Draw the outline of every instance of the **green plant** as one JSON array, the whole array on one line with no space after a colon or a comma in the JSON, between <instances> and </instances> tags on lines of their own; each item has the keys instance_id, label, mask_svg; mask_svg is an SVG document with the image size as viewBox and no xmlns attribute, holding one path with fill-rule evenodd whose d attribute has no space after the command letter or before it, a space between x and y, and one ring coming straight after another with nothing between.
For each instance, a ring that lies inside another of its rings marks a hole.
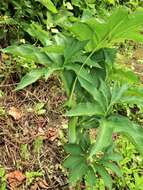
<instances>
[{"instance_id":1,"label":"green plant","mask_svg":"<svg viewBox=\"0 0 143 190\"><path fill-rule=\"evenodd\" d=\"M36 104L34 107L34 110L37 115L41 115L45 114L46 110L47 109L44 109L45 104L41 102L37 103Z\"/></svg>"},{"instance_id":2,"label":"green plant","mask_svg":"<svg viewBox=\"0 0 143 190\"><path fill-rule=\"evenodd\" d=\"M6 190L6 178L5 169L2 167L0 167L0 190Z\"/></svg>"},{"instance_id":3,"label":"green plant","mask_svg":"<svg viewBox=\"0 0 143 190\"><path fill-rule=\"evenodd\" d=\"M142 189L142 183L141 185L142 177L142 159L138 153L133 145L126 139L122 137L123 138L119 137L116 142L117 144L118 150L119 148L121 152L124 157L124 158L120 163L121 169L124 177L124 181L122 182L121 183L120 179L115 179L119 189L122 187L132 189Z\"/></svg>"},{"instance_id":4,"label":"green plant","mask_svg":"<svg viewBox=\"0 0 143 190\"><path fill-rule=\"evenodd\" d=\"M25 173L26 179L26 184L29 185L38 177L44 176L42 175L44 174L40 171L33 172L31 171L32 172L27 172Z\"/></svg>"},{"instance_id":5,"label":"green plant","mask_svg":"<svg viewBox=\"0 0 143 190\"><path fill-rule=\"evenodd\" d=\"M32 0L32 1L27 0L21 1L23 0L17 0L9 1L9 0L5 2L1 2L0 13L0 40L5 44L1 44L5 46L6 46L7 43L13 43L17 41L18 40L19 41L25 37L24 31L23 30L23 26L30 22L29 21L38 19L42 21L44 17L44 10L42 13L42 10L43 6ZM35 14L35 9L37 9L38 14Z\"/></svg>"},{"instance_id":6,"label":"green plant","mask_svg":"<svg viewBox=\"0 0 143 190\"><path fill-rule=\"evenodd\" d=\"M33 145L34 146L33 149L34 151L38 156L39 159L40 152L42 148L43 144L43 138L39 136L39 137L36 138Z\"/></svg>"},{"instance_id":7,"label":"green plant","mask_svg":"<svg viewBox=\"0 0 143 190\"><path fill-rule=\"evenodd\" d=\"M6 114L6 112L4 108L2 107L0 107L0 116L5 116Z\"/></svg>"},{"instance_id":8,"label":"green plant","mask_svg":"<svg viewBox=\"0 0 143 190\"><path fill-rule=\"evenodd\" d=\"M129 40L142 41L143 39L140 30L143 23L143 11L138 10L129 15L127 8L118 8L105 18L99 19L92 17L82 20L76 19L69 25L64 25L63 30L57 34L53 35L43 30L42 27L34 23L30 26L27 32L34 37L38 38L42 45L38 47L29 44L9 47L3 50L6 53L11 53L14 55L22 57L28 62L32 61L37 63L37 68L31 71L23 77L15 90L20 90L33 83L42 77L47 80L53 73L58 74L61 79L68 98L66 105L69 110L65 115L70 117L68 126L69 138L69 144L65 145L65 149L70 154L63 164L70 170L69 180L70 184L79 186L83 178L85 187L90 189L94 189L97 180L101 177L108 188L112 190L112 178L110 174L114 173L121 177L122 175L118 165L119 162L122 158L119 153L115 149L115 145L112 137L115 134L121 134L127 137L136 147L141 154L143 154L143 129L131 121L126 117L114 113L114 107L118 105L127 104L137 104L142 107L143 100L141 93L137 91L134 82L130 83L128 78L126 85L123 81L112 80L111 75L115 68L115 61L117 49L115 44ZM92 139L89 132L93 127L96 131L96 137Z\"/></svg>"},{"instance_id":9,"label":"green plant","mask_svg":"<svg viewBox=\"0 0 143 190\"><path fill-rule=\"evenodd\" d=\"M30 157L30 155L27 144L22 144L20 150L20 155L22 159L29 159Z\"/></svg>"}]
</instances>

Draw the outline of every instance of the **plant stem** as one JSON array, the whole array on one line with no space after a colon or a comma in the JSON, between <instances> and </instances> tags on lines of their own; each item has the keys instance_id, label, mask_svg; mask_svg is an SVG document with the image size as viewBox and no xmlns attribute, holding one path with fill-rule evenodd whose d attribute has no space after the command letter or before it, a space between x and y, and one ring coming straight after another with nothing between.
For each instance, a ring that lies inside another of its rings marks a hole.
<instances>
[{"instance_id":1,"label":"plant stem","mask_svg":"<svg viewBox=\"0 0 143 190\"><path fill-rule=\"evenodd\" d=\"M73 105L72 104L72 99L76 85L78 79L78 75L79 75L82 69L87 62L90 58L95 52L97 48L97 46L89 55L81 66L74 81L71 92L69 100L69 106Z\"/></svg>"},{"instance_id":2,"label":"plant stem","mask_svg":"<svg viewBox=\"0 0 143 190\"><path fill-rule=\"evenodd\" d=\"M72 99L73 95L76 85L78 77L78 76L80 73L82 69L87 62L90 58L95 52L97 50L104 47L102 44L103 43L104 45L104 41L105 43L107 39L109 34L106 34L108 35L104 35L106 36L100 41L99 42L97 45L89 55L85 61L84 61L79 70L76 77L72 87L71 94L69 100L69 106L71 106ZM97 38L99 37L97 36L96 36Z\"/></svg>"}]
</instances>

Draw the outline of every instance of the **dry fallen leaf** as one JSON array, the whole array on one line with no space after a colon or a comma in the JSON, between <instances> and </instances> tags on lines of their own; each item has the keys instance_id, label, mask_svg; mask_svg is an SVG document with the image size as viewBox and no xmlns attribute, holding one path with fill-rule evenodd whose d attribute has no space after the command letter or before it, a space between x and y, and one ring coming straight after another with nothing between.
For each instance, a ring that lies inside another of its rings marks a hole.
<instances>
[{"instance_id":1,"label":"dry fallen leaf","mask_svg":"<svg viewBox=\"0 0 143 190\"><path fill-rule=\"evenodd\" d=\"M39 188L37 183L35 183L35 184L31 186L30 190L38 190L38 188Z\"/></svg>"},{"instance_id":2,"label":"dry fallen leaf","mask_svg":"<svg viewBox=\"0 0 143 190\"><path fill-rule=\"evenodd\" d=\"M33 184L30 189L31 190L45 189L47 189L49 187L46 181L41 179L40 180Z\"/></svg>"},{"instance_id":3,"label":"dry fallen leaf","mask_svg":"<svg viewBox=\"0 0 143 190\"><path fill-rule=\"evenodd\" d=\"M58 136L58 130L54 128L49 128L48 131L48 140L52 141L53 142Z\"/></svg>"},{"instance_id":4,"label":"dry fallen leaf","mask_svg":"<svg viewBox=\"0 0 143 190\"><path fill-rule=\"evenodd\" d=\"M39 181L38 182L39 188L46 189L49 187L46 181L45 180L41 180Z\"/></svg>"},{"instance_id":5,"label":"dry fallen leaf","mask_svg":"<svg viewBox=\"0 0 143 190\"><path fill-rule=\"evenodd\" d=\"M36 122L38 128L42 128L46 126L47 122L47 120L46 119L42 117L38 117L37 121Z\"/></svg>"},{"instance_id":6,"label":"dry fallen leaf","mask_svg":"<svg viewBox=\"0 0 143 190\"><path fill-rule=\"evenodd\" d=\"M15 120L19 120L22 116L22 112L21 114L20 110L15 107L10 107L9 112L8 110L9 115L11 115Z\"/></svg>"},{"instance_id":7,"label":"dry fallen leaf","mask_svg":"<svg viewBox=\"0 0 143 190\"><path fill-rule=\"evenodd\" d=\"M23 173L18 170L15 171L11 172L7 175L7 177L8 183L12 190L13 189L14 189L22 184L26 177L24 176L26 175L21 174Z\"/></svg>"}]
</instances>

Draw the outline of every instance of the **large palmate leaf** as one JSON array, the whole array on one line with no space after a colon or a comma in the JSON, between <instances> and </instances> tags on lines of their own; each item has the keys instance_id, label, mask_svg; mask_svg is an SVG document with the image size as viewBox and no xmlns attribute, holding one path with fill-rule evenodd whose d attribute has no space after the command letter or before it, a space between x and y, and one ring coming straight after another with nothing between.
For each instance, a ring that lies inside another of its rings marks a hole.
<instances>
[{"instance_id":1,"label":"large palmate leaf","mask_svg":"<svg viewBox=\"0 0 143 190\"><path fill-rule=\"evenodd\" d=\"M20 90L31 84L35 82L39 79L44 76L46 80L47 80L54 71L58 70L62 69L61 68L55 65L53 66L52 66L48 68L43 68L35 69L26 74L21 80L19 84L17 85L16 90Z\"/></svg>"},{"instance_id":2,"label":"large palmate leaf","mask_svg":"<svg viewBox=\"0 0 143 190\"><path fill-rule=\"evenodd\" d=\"M62 70L62 67L56 64L52 64L51 66L45 68L44 73L44 77L46 81L54 72Z\"/></svg>"},{"instance_id":3,"label":"large palmate leaf","mask_svg":"<svg viewBox=\"0 0 143 190\"><path fill-rule=\"evenodd\" d=\"M95 84L94 78L93 77L90 73L88 69L84 68L81 69L81 66L78 64L69 64L71 63L68 64L64 66L67 70L71 70L75 72L77 76L78 76L84 79L90 83L93 84Z\"/></svg>"},{"instance_id":4,"label":"large palmate leaf","mask_svg":"<svg viewBox=\"0 0 143 190\"><path fill-rule=\"evenodd\" d=\"M37 23L32 23L27 29L26 27L26 32L27 32L32 36L37 39L41 41L41 43L45 46L51 45L50 36L48 32L48 31L43 30L41 25L35 24Z\"/></svg>"},{"instance_id":5,"label":"large palmate leaf","mask_svg":"<svg viewBox=\"0 0 143 190\"><path fill-rule=\"evenodd\" d=\"M107 106L106 102L106 98L103 94L103 93L98 90L95 86L95 83L94 85L90 83L81 77L78 77L78 79L82 87L88 92L89 92L90 96L91 94L92 96L94 99L94 100L98 102L98 103L102 108L105 112L106 112L108 104Z\"/></svg>"},{"instance_id":6,"label":"large palmate leaf","mask_svg":"<svg viewBox=\"0 0 143 190\"><path fill-rule=\"evenodd\" d=\"M129 89L120 100L121 103L125 103L131 105L137 104L138 106L143 107L143 88L141 87L134 87L130 89Z\"/></svg>"},{"instance_id":7,"label":"large palmate leaf","mask_svg":"<svg viewBox=\"0 0 143 190\"><path fill-rule=\"evenodd\" d=\"M96 184L97 179L95 171L94 171L93 167L89 166L89 168L87 172L86 181L87 186L94 187Z\"/></svg>"},{"instance_id":8,"label":"large palmate leaf","mask_svg":"<svg viewBox=\"0 0 143 190\"><path fill-rule=\"evenodd\" d=\"M109 188L109 190L112 190L112 179L105 168L103 166L97 165L95 167L100 176L102 177L105 184L105 186Z\"/></svg>"},{"instance_id":9,"label":"large palmate leaf","mask_svg":"<svg viewBox=\"0 0 143 190\"><path fill-rule=\"evenodd\" d=\"M78 22L80 23L76 23L71 27L68 29L80 39L78 40L90 40L93 36L93 32L91 28L85 23L82 23Z\"/></svg>"},{"instance_id":10,"label":"large palmate leaf","mask_svg":"<svg viewBox=\"0 0 143 190\"><path fill-rule=\"evenodd\" d=\"M98 90L93 84L88 82L88 81L81 77L78 77L78 79L82 87L91 95L92 95L93 98L107 115L112 111L112 107L113 105L121 102L122 101L123 103L123 95L127 92L128 88L128 85L126 85L120 86L116 84L110 89L109 85L107 84L102 80L100 80L100 85ZM125 101L125 98L124 99Z\"/></svg>"},{"instance_id":11,"label":"large palmate leaf","mask_svg":"<svg viewBox=\"0 0 143 190\"><path fill-rule=\"evenodd\" d=\"M64 46L60 45L49 45L46 47L41 48L41 51L49 53L53 53L62 54L64 53Z\"/></svg>"},{"instance_id":12,"label":"large palmate leaf","mask_svg":"<svg viewBox=\"0 0 143 190\"><path fill-rule=\"evenodd\" d=\"M141 107L143 107L143 97L139 98L138 96L125 96L121 98L120 101L121 103L125 103L131 105L135 105L136 104Z\"/></svg>"},{"instance_id":13,"label":"large palmate leaf","mask_svg":"<svg viewBox=\"0 0 143 190\"><path fill-rule=\"evenodd\" d=\"M78 117L72 117L69 122L68 125L68 137L69 143L76 143L77 137L77 128L76 130L77 126Z\"/></svg>"},{"instance_id":14,"label":"large palmate leaf","mask_svg":"<svg viewBox=\"0 0 143 190\"><path fill-rule=\"evenodd\" d=\"M117 175L118 177L122 177L122 174L120 169L116 164L112 162L102 161L103 166L109 169Z\"/></svg>"},{"instance_id":15,"label":"large palmate leaf","mask_svg":"<svg viewBox=\"0 0 143 190\"><path fill-rule=\"evenodd\" d=\"M25 58L27 62L31 61L35 61L34 62L48 65L49 64L52 62L50 58L43 52L41 52L40 48L34 47L36 46L28 45L22 45L18 46L10 46L4 49L3 52L12 54L16 56L19 56Z\"/></svg>"},{"instance_id":16,"label":"large palmate leaf","mask_svg":"<svg viewBox=\"0 0 143 190\"><path fill-rule=\"evenodd\" d=\"M96 103L85 102L87 103L82 103L75 105L77 106L73 108L65 114L67 115L65 116L71 116L69 117L74 116L90 116L95 115L100 116L104 116L104 112L100 105L99 104L95 102Z\"/></svg>"},{"instance_id":17,"label":"large palmate leaf","mask_svg":"<svg viewBox=\"0 0 143 190\"><path fill-rule=\"evenodd\" d=\"M101 50L99 51L103 51L104 55L105 62L109 65L113 65L114 61L115 62L117 51L115 48L104 48Z\"/></svg>"},{"instance_id":18,"label":"large palmate leaf","mask_svg":"<svg viewBox=\"0 0 143 190\"><path fill-rule=\"evenodd\" d=\"M79 54L78 55L73 57L71 60L73 63L76 62L81 63L85 63L85 65L87 65L91 67L100 68L102 69L102 67L101 67L96 59L92 59L87 56L88 55Z\"/></svg>"},{"instance_id":19,"label":"large palmate leaf","mask_svg":"<svg viewBox=\"0 0 143 190\"><path fill-rule=\"evenodd\" d=\"M115 37L125 39L136 40L138 34L140 39L140 30L143 23L143 11L141 10L137 10L134 12L128 15L128 17L126 16L127 14L127 9L126 12L124 14L124 22L119 21L121 22L121 23L116 30L117 31L118 29L118 33L116 33ZM119 9L116 14L114 18L115 18L117 14L119 17L120 11L122 9ZM111 22L114 20L112 19L110 22ZM115 35L115 30L114 33ZM142 39L143 41L143 38Z\"/></svg>"},{"instance_id":20,"label":"large palmate leaf","mask_svg":"<svg viewBox=\"0 0 143 190\"><path fill-rule=\"evenodd\" d=\"M83 154L83 150L82 149L79 145L75 144L66 144L64 147L64 148L66 151L67 152L73 155L79 155Z\"/></svg>"},{"instance_id":21,"label":"large palmate leaf","mask_svg":"<svg viewBox=\"0 0 143 190\"><path fill-rule=\"evenodd\" d=\"M86 160L83 156L77 155L71 155L67 157L64 162L64 167L72 169L76 167L76 166L82 164L80 163L85 163L86 161Z\"/></svg>"},{"instance_id":22,"label":"large palmate leaf","mask_svg":"<svg viewBox=\"0 0 143 190\"><path fill-rule=\"evenodd\" d=\"M16 90L20 90L31 84L35 82L43 76L45 72L45 69L35 69L33 70L28 73L22 78L20 82L16 88Z\"/></svg>"},{"instance_id":23,"label":"large palmate leaf","mask_svg":"<svg viewBox=\"0 0 143 190\"><path fill-rule=\"evenodd\" d=\"M90 138L89 132L87 131L83 131L85 132L78 133L78 137L79 143L83 151L86 152L88 149L91 143Z\"/></svg>"},{"instance_id":24,"label":"large palmate leaf","mask_svg":"<svg viewBox=\"0 0 143 190\"><path fill-rule=\"evenodd\" d=\"M140 76L137 76L134 72L130 70L126 70L125 67L125 66L121 69L116 69L116 68L114 69L109 77L112 78L110 79L116 81L120 81L120 83L136 84L138 84L140 82L139 77Z\"/></svg>"},{"instance_id":25,"label":"large palmate leaf","mask_svg":"<svg viewBox=\"0 0 143 190\"><path fill-rule=\"evenodd\" d=\"M90 19L89 19L83 23L79 22L70 27L69 30L81 40L85 40L90 39L89 44L88 42L87 49L88 51L92 51L94 49L98 49L106 47L108 47L112 44L116 42L120 42L126 40L124 39L137 40L138 42L138 35L141 42L142 40L143 42L143 37L141 38L140 32L140 28L143 24L143 11L138 11L138 10L131 14L129 14L127 9L125 8L116 8L111 14L110 16L105 19L101 20L97 20L95 17ZM83 28L82 32L80 32L81 28Z\"/></svg>"},{"instance_id":26,"label":"large palmate leaf","mask_svg":"<svg viewBox=\"0 0 143 190\"><path fill-rule=\"evenodd\" d=\"M123 158L121 155L121 154L115 152L111 152L113 153L110 153L104 156L103 160L106 161L111 161L118 162L122 160Z\"/></svg>"},{"instance_id":27,"label":"large palmate leaf","mask_svg":"<svg viewBox=\"0 0 143 190\"><path fill-rule=\"evenodd\" d=\"M51 0L37 0L44 5L47 9L54 13L57 13L58 12L55 6Z\"/></svg>"},{"instance_id":28,"label":"large palmate leaf","mask_svg":"<svg viewBox=\"0 0 143 190\"><path fill-rule=\"evenodd\" d=\"M74 185L78 182L77 181L81 180L84 175L86 175L86 174L88 170L88 166L86 162L82 162L79 164L74 168L70 171L69 180L70 183Z\"/></svg>"},{"instance_id":29,"label":"large palmate leaf","mask_svg":"<svg viewBox=\"0 0 143 190\"><path fill-rule=\"evenodd\" d=\"M117 53L116 49L110 48L104 48L103 50L105 58L105 63L104 63L106 70L106 78L108 79L110 76L113 70L114 62L115 62L116 54Z\"/></svg>"},{"instance_id":30,"label":"large palmate leaf","mask_svg":"<svg viewBox=\"0 0 143 190\"><path fill-rule=\"evenodd\" d=\"M102 120L101 120L98 133L97 136L96 142L92 144L90 152L90 157L91 157L99 152L105 151L105 149L109 147L112 143L112 135L114 130L114 126L109 123L111 122L105 119L104 119Z\"/></svg>"},{"instance_id":31,"label":"large palmate leaf","mask_svg":"<svg viewBox=\"0 0 143 190\"><path fill-rule=\"evenodd\" d=\"M109 85L105 83L101 78L100 81L100 85L99 89L100 91L103 95L105 99L104 104L108 107L111 101L111 93Z\"/></svg>"},{"instance_id":32,"label":"large palmate leaf","mask_svg":"<svg viewBox=\"0 0 143 190\"><path fill-rule=\"evenodd\" d=\"M75 79L75 75L69 70L64 70L61 74L60 76L62 80L66 93L69 98L71 91L71 90L73 83L73 82Z\"/></svg>"},{"instance_id":33,"label":"large palmate leaf","mask_svg":"<svg viewBox=\"0 0 143 190\"><path fill-rule=\"evenodd\" d=\"M143 128L132 122L127 118L122 116L114 116L110 118L111 122L111 125L115 126L114 127L114 132L116 133L120 133L127 137L136 147L141 154L143 154Z\"/></svg>"},{"instance_id":34,"label":"large palmate leaf","mask_svg":"<svg viewBox=\"0 0 143 190\"><path fill-rule=\"evenodd\" d=\"M65 47L64 53L65 61L67 61L71 59L73 55L75 55L80 52L80 51L84 49L84 47L87 43L87 41L79 41L73 38L69 39L69 40Z\"/></svg>"},{"instance_id":35,"label":"large palmate leaf","mask_svg":"<svg viewBox=\"0 0 143 190\"><path fill-rule=\"evenodd\" d=\"M89 117L91 118L87 117L87 120L84 120L83 123L80 123L80 127L86 129L98 128L99 126L99 124L98 119L93 116L94 117Z\"/></svg>"},{"instance_id":36,"label":"large palmate leaf","mask_svg":"<svg viewBox=\"0 0 143 190\"><path fill-rule=\"evenodd\" d=\"M112 96L111 97L111 105L114 105L115 103L119 103L125 92L127 92L127 91L129 87L127 84L122 85L121 87L116 84L115 84L112 89L111 92Z\"/></svg>"}]
</instances>

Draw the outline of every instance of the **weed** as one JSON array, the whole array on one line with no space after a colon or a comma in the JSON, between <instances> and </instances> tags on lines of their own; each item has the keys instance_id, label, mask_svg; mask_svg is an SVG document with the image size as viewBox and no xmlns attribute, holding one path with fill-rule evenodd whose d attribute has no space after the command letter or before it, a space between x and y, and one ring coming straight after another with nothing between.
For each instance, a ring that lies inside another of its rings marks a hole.
<instances>
[{"instance_id":1,"label":"weed","mask_svg":"<svg viewBox=\"0 0 143 190\"><path fill-rule=\"evenodd\" d=\"M45 104L41 102L39 103L37 103L34 108L35 111L37 115L41 115L45 114L46 110L47 109L44 109Z\"/></svg>"},{"instance_id":2,"label":"weed","mask_svg":"<svg viewBox=\"0 0 143 190\"><path fill-rule=\"evenodd\" d=\"M30 157L30 155L27 144L23 144L21 145L20 154L22 159L27 159L27 161Z\"/></svg>"},{"instance_id":3,"label":"weed","mask_svg":"<svg viewBox=\"0 0 143 190\"><path fill-rule=\"evenodd\" d=\"M42 177L43 175L44 174L40 171L35 171L37 172L30 171L32 172L27 172L25 173L27 186L31 184L33 181L34 180L38 177Z\"/></svg>"},{"instance_id":4,"label":"weed","mask_svg":"<svg viewBox=\"0 0 143 190\"><path fill-rule=\"evenodd\" d=\"M41 149L43 145L43 138L41 137L37 137L34 142L33 149L34 152L38 155L40 155Z\"/></svg>"},{"instance_id":5,"label":"weed","mask_svg":"<svg viewBox=\"0 0 143 190\"><path fill-rule=\"evenodd\" d=\"M6 190L6 178L5 169L2 167L0 167L0 190Z\"/></svg>"}]
</instances>

